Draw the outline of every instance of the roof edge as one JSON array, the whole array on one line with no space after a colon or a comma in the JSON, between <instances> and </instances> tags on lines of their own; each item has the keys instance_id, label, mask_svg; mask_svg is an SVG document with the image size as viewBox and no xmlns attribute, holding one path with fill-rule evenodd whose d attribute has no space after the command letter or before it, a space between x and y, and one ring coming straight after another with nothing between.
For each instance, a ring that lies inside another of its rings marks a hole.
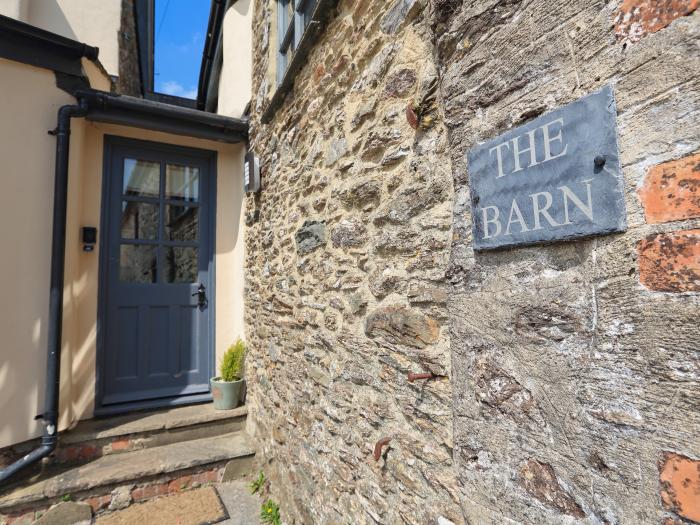
<instances>
[{"instance_id":1,"label":"roof edge","mask_svg":"<svg viewBox=\"0 0 700 525\"><path fill-rule=\"evenodd\" d=\"M66 74L77 76L83 76L81 60L84 57L96 62L100 49L28 24L0 14L0 57Z\"/></svg>"},{"instance_id":2,"label":"roof edge","mask_svg":"<svg viewBox=\"0 0 700 525\"><path fill-rule=\"evenodd\" d=\"M0 14L0 28L5 38L12 35L24 37L26 39L39 45L51 47L69 56L76 58L80 58L85 57L91 60L97 60L99 53L99 48L89 45L40 28L32 25Z\"/></svg>"},{"instance_id":3,"label":"roof edge","mask_svg":"<svg viewBox=\"0 0 700 525\"><path fill-rule=\"evenodd\" d=\"M91 120L125 125L158 131L224 142L235 143L246 142L248 135L248 121L207 112L124 95L118 95L96 90L79 90L74 93L75 98L87 100L90 110L87 118Z\"/></svg>"}]
</instances>

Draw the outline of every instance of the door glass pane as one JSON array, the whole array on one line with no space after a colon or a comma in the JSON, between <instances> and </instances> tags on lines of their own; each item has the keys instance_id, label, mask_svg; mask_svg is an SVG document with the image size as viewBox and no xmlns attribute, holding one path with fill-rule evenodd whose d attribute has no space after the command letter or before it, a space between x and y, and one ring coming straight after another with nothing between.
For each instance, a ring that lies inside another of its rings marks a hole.
<instances>
[{"instance_id":1,"label":"door glass pane","mask_svg":"<svg viewBox=\"0 0 700 525\"><path fill-rule=\"evenodd\" d=\"M166 167L166 199L181 200L191 202L195 202L199 200L199 169L195 167L168 164Z\"/></svg>"},{"instance_id":2,"label":"door glass pane","mask_svg":"<svg viewBox=\"0 0 700 525\"><path fill-rule=\"evenodd\" d=\"M198 236L198 216L199 208L173 205L166 205L165 239L172 241L188 241L197 240Z\"/></svg>"},{"instance_id":3,"label":"door glass pane","mask_svg":"<svg viewBox=\"0 0 700 525\"><path fill-rule=\"evenodd\" d=\"M146 245L136 245L122 244L120 247L120 281L124 282L141 283L153 283L157 282L156 246Z\"/></svg>"},{"instance_id":4,"label":"door glass pane","mask_svg":"<svg viewBox=\"0 0 700 525\"><path fill-rule=\"evenodd\" d=\"M158 225L159 205L140 202L123 201L122 206L121 229L121 237L127 239L139 239L156 240L158 232Z\"/></svg>"},{"instance_id":5,"label":"door glass pane","mask_svg":"<svg viewBox=\"0 0 700 525\"><path fill-rule=\"evenodd\" d=\"M158 197L160 185L160 164L156 162L125 158L124 162L123 191L124 195L147 197Z\"/></svg>"},{"instance_id":6,"label":"door glass pane","mask_svg":"<svg viewBox=\"0 0 700 525\"><path fill-rule=\"evenodd\" d=\"M171 283L193 283L197 281L198 273L198 252L197 248L189 247L165 247L165 262L164 269L166 282Z\"/></svg>"}]
</instances>

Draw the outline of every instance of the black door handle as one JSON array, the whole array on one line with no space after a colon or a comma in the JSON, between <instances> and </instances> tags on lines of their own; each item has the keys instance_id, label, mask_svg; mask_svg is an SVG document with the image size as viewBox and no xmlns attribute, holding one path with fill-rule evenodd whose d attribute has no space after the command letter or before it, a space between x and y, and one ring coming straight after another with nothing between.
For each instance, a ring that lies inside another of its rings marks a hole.
<instances>
[{"instance_id":1,"label":"black door handle","mask_svg":"<svg viewBox=\"0 0 700 525\"><path fill-rule=\"evenodd\" d=\"M196 292L192 294L192 297L197 296L198 296L198 307L202 307L206 306L207 302L206 295L206 290L205 286L201 283L199 283L198 287Z\"/></svg>"}]
</instances>

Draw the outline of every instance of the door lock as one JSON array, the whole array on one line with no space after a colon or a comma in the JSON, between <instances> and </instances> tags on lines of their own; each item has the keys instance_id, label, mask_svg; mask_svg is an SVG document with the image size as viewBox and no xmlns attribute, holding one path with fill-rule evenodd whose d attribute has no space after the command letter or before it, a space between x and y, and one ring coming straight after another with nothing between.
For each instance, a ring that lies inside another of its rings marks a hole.
<instances>
[{"instance_id":1,"label":"door lock","mask_svg":"<svg viewBox=\"0 0 700 525\"><path fill-rule=\"evenodd\" d=\"M198 305L201 309L207 305L206 290L205 286L201 283L199 283L198 287L196 292L192 294L192 297L197 296L198 296Z\"/></svg>"}]
</instances>

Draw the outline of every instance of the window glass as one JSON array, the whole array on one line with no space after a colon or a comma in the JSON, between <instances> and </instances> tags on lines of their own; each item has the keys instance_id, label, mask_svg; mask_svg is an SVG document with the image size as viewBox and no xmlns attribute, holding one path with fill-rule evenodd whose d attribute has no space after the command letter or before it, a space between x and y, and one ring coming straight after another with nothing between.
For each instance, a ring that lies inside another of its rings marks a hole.
<instances>
[{"instance_id":1,"label":"window glass","mask_svg":"<svg viewBox=\"0 0 700 525\"><path fill-rule=\"evenodd\" d=\"M124 165L123 188L123 194L127 196L152 197L158 197L160 190L160 163L129 158L124 158Z\"/></svg>"},{"instance_id":2,"label":"window glass","mask_svg":"<svg viewBox=\"0 0 700 525\"><path fill-rule=\"evenodd\" d=\"M122 244L120 247L120 269L119 273L121 282L142 283L157 283L157 266L156 247L151 245L142 245Z\"/></svg>"},{"instance_id":3,"label":"window glass","mask_svg":"<svg viewBox=\"0 0 700 525\"><path fill-rule=\"evenodd\" d=\"M195 167L168 164L166 167L166 191L165 196L167 199L180 200L191 202L195 202L199 200L199 169Z\"/></svg>"},{"instance_id":4,"label":"window glass","mask_svg":"<svg viewBox=\"0 0 700 525\"><path fill-rule=\"evenodd\" d=\"M197 248L189 247L165 247L165 260L164 271L166 282L171 283L195 283L198 279L198 252Z\"/></svg>"},{"instance_id":5,"label":"window glass","mask_svg":"<svg viewBox=\"0 0 700 525\"><path fill-rule=\"evenodd\" d=\"M193 241L198 239L198 216L199 208L173 205L166 205L165 240L172 241Z\"/></svg>"},{"instance_id":6,"label":"window glass","mask_svg":"<svg viewBox=\"0 0 700 525\"><path fill-rule=\"evenodd\" d=\"M122 201L121 236L124 239L135 239L154 240L158 238L159 209L159 205L144 202L128 201Z\"/></svg>"}]
</instances>

